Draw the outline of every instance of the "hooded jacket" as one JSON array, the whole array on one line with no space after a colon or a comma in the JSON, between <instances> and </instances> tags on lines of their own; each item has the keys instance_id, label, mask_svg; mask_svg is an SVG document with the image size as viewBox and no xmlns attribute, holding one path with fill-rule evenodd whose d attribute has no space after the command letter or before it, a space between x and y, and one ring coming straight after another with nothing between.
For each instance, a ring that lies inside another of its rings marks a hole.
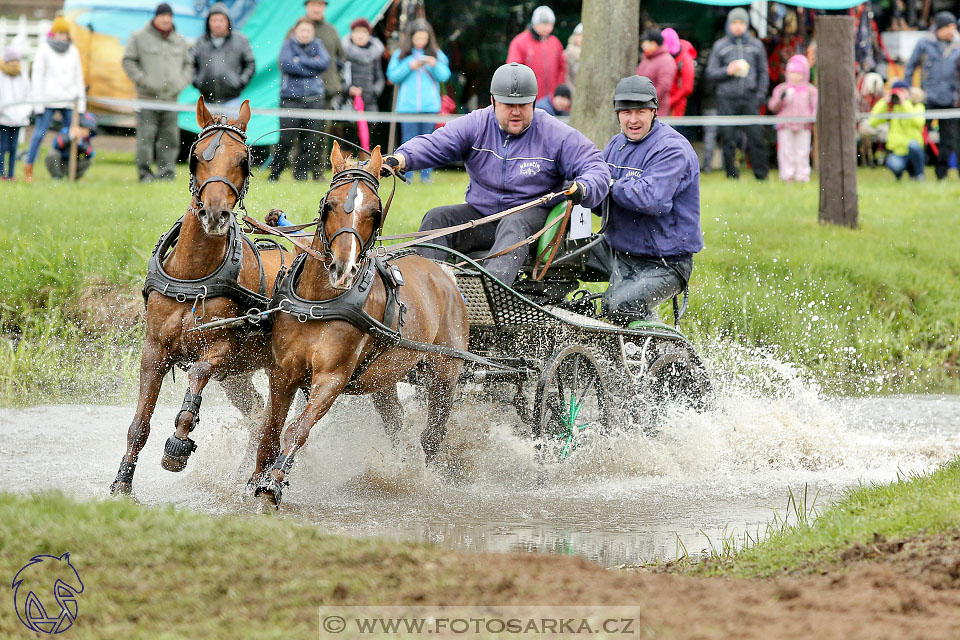
<instances>
[{"instance_id":1,"label":"hooded jacket","mask_svg":"<svg viewBox=\"0 0 960 640\"><path fill-rule=\"evenodd\" d=\"M610 174L597 149L582 133L540 110L535 109L531 125L518 135L507 134L498 124L492 104L452 121L428 135L417 136L400 146L396 152L404 156L408 172L463 161L470 180L466 193L466 201L485 216L537 198L549 192L558 190L566 180L579 179L587 189L583 201L585 207L596 207L608 193Z\"/></svg>"},{"instance_id":2,"label":"hooded jacket","mask_svg":"<svg viewBox=\"0 0 960 640\"><path fill-rule=\"evenodd\" d=\"M697 55L697 51L689 41L680 39L681 51L674 57L677 67L676 78L670 92L670 115L677 117L684 116L688 97L693 93L695 77L695 62Z\"/></svg>"},{"instance_id":3,"label":"hooded jacket","mask_svg":"<svg viewBox=\"0 0 960 640\"><path fill-rule=\"evenodd\" d=\"M79 53L76 47L71 42L65 52L61 53L54 50L46 39L42 39L37 48L32 67L31 85L34 99L44 102L33 106L34 113L42 113L45 107L57 107L74 108L74 99L79 98L78 108L82 113L86 109L84 80Z\"/></svg>"},{"instance_id":4,"label":"hooded jacket","mask_svg":"<svg viewBox=\"0 0 960 640\"><path fill-rule=\"evenodd\" d=\"M805 78L809 78L809 63L804 56L798 55L791 59L791 64L795 59L802 67L802 71L798 70L803 76L805 80L798 84L785 82L776 86L768 104L769 109L781 116L817 116L818 89ZM805 129L812 130L814 125L810 123L791 122L793 123L777 123L777 129L801 130Z\"/></svg>"},{"instance_id":5,"label":"hooded jacket","mask_svg":"<svg viewBox=\"0 0 960 640\"><path fill-rule=\"evenodd\" d=\"M562 43L554 34L542 39L531 28L515 36L509 46L506 63L518 62L527 66L533 70L538 82L538 99L552 94L557 86L565 83L567 74L566 60Z\"/></svg>"},{"instance_id":6,"label":"hooded jacket","mask_svg":"<svg viewBox=\"0 0 960 640\"><path fill-rule=\"evenodd\" d=\"M187 42L174 28L166 37L157 30L151 20L140 30L129 36L121 65L136 87L139 98L173 101L190 82L193 74L193 67Z\"/></svg>"},{"instance_id":7,"label":"hooded jacket","mask_svg":"<svg viewBox=\"0 0 960 640\"><path fill-rule=\"evenodd\" d=\"M24 102L32 99L30 81L26 72L26 67L21 64L19 73L10 76L6 71L0 72L0 102ZM10 104L0 108L0 126L13 127L20 127L29 125L30 116L33 111L33 104Z\"/></svg>"},{"instance_id":8,"label":"hooded jacket","mask_svg":"<svg viewBox=\"0 0 960 640\"><path fill-rule=\"evenodd\" d=\"M441 99L439 83L446 81L451 75L448 59L444 53L438 49L435 56L436 64L432 67L424 65L412 70L410 63L425 56L423 49L413 49L411 54L401 59L399 49L393 53L387 69L387 78L399 88L395 112L400 113L439 113L441 108Z\"/></svg>"},{"instance_id":9,"label":"hooded jacket","mask_svg":"<svg viewBox=\"0 0 960 640\"><path fill-rule=\"evenodd\" d=\"M234 30L225 6L218 2L211 9L207 19L205 33L198 38L190 51L193 62L193 86L197 88L207 101L215 103L222 103L239 97L254 75L255 69L255 60L250 43L246 35ZM228 17L229 33L218 47L210 32L210 16L219 13Z\"/></svg>"},{"instance_id":10,"label":"hooded jacket","mask_svg":"<svg viewBox=\"0 0 960 640\"><path fill-rule=\"evenodd\" d=\"M652 81L657 93L659 116L666 116L670 115L671 100L670 95L676 77L677 67L676 62L665 47L661 45L649 54L645 53L636 70L636 74L647 77Z\"/></svg>"},{"instance_id":11,"label":"hooded jacket","mask_svg":"<svg viewBox=\"0 0 960 640\"><path fill-rule=\"evenodd\" d=\"M729 31L728 21L727 34L713 44L705 73L708 79L715 84L717 97L731 98L744 97L752 99L758 106L765 101L769 85L769 76L766 51L762 42L747 31L740 37L734 37ZM743 58L751 65L746 77L728 76L726 69L730 62Z\"/></svg>"},{"instance_id":12,"label":"hooded jacket","mask_svg":"<svg viewBox=\"0 0 960 640\"><path fill-rule=\"evenodd\" d=\"M960 41L945 42L936 37L936 33L928 33L915 47L905 68L905 77L909 82L917 67L921 67L921 86L927 94L927 103L933 107L952 107L957 104L958 94L958 60L960 60Z\"/></svg>"},{"instance_id":13,"label":"hooded jacket","mask_svg":"<svg viewBox=\"0 0 960 640\"><path fill-rule=\"evenodd\" d=\"M279 65L282 72L280 96L284 98L302 99L324 97L325 87L322 77L330 64L330 57L322 42L318 39L314 39L306 45L300 44L295 37L291 36L285 41L279 57Z\"/></svg>"},{"instance_id":14,"label":"hooded jacket","mask_svg":"<svg viewBox=\"0 0 960 640\"><path fill-rule=\"evenodd\" d=\"M614 181L612 186L609 225L605 235L606 242L615 250L633 255L656 257L685 257L701 250L703 246L700 221L699 160L690 143L670 126L654 120L651 131L639 141L630 141L622 132L613 137L602 154Z\"/></svg>"},{"instance_id":15,"label":"hooded jacket","mask_svg":"<svg viewBox=\"0 0 960 640\"><path fill-rule=\"evenodd\" d=\"M360 87L363 91L362 96L365 105L375 106L384 89L385 79L382 63L382 59L385 49L382 43L378 38L371 36L367 46L361 47L352 42L349 34L342 39L341 43L350 67L350 81L348 86Z\"/></svg>"}]
</instances>

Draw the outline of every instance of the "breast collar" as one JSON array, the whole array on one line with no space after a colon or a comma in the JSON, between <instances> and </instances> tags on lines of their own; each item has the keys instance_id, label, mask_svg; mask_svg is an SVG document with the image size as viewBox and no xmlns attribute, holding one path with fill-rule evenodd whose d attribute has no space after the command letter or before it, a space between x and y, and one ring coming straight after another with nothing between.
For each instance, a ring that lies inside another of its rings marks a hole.
<instances>
[{"instance_id":1,"label":"breast collar","mask_svg":"<svg viewBox=\"0 0 960 640\"><path fill-rule=\"evenodd\" d=\"M174 278L164 271L163 263L169 251L176 245L182 226L183 218L179 219L170 230L161 236L154 248L148 264L148 272L142 292L145 304L150 293L154 291L183 303L192 300L196 302L215 297L226 297L240 305L243 312L253 309L264 310L267 304L265 275L259 252L251 240L242 234L235 219L231 215L227 241L227 250L223 261L214 272L202 278L186 280ZM243 242L249 245L257 257L260 275L258 291L252 291L240 285L238 279L243 266Z\"/></svg>"}]
</instances>

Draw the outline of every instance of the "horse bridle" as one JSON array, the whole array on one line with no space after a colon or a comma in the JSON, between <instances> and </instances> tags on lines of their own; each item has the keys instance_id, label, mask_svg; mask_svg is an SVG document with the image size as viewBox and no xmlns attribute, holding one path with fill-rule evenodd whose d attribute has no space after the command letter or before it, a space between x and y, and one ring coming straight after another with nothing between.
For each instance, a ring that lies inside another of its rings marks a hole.
<instances>
[{"instance_id":1,"label":"horse bridle","mask_svg":"<svg viewBox=\"0 0 960 640\"><path fill-rule=\"evenodd\" d=\"M211 183L219 182L227 185L234 193L236 197L235 207L239 206L239 210L245 210L244 199L249 187L250 173L250 148L246 143L246 132L238 127L227 123L224 116L220 116L221 119L205 127L191 146L189 152L190 192L197 203L197 211L203 209L204 205L201 196L204 188ZM224 134L243 144L246 150L246 163L244 167L244 180L239 188L228 178L224 176L211 176L198 186L196 174L198 160L195 154L196 148L201 141L213 138L211 142L204 151L202 157L204 161L212 160L221 143L221 139Z\"/></svg>"},{"instance_id":2,"label":"horse bridle","mask_svg":"<svg viewBox=\"0 0 960 640\"><path fill-rule=\"evenodd\" d=\"M343 234L351 234L356 238L361 248L361 256L365 256L369 251L380 235L393 194L389 197L386 210L378 193L379 185L379 180L369 172L360 168L351 168L339 172L333 175L330 186L320 203L317 222L317 232L321 241L324 255L328 257L332 257L331 243L339 236ZM325 224L327 213L327 201L330 194L333 190L348 183L352 183L345 202L343 208L346 213L352 213L358 189L362 183L369 187L377 198L378 207L375 213L377 217L374 227L374 231L366 242L357 230L351 226L341 227L328 238L326 233Z\"/></svg>"}]
</instances>

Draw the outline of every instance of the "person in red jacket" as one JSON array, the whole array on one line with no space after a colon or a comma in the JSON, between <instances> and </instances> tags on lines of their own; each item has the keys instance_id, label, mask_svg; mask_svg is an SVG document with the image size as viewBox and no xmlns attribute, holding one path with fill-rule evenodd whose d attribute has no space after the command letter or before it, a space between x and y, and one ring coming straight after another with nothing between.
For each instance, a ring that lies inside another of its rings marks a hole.
<instances>
[{"instance_id":1,"label":"person in red jacket","mask_svg":"<svg viewBox=\"0 0 960 640\"><path fill-rule=\"evenodd\" d=\"M537 79L538 89L537 99L547 96L552 96L556 87L565 83L567 71L563 45L557 37L552 34L556 20L553 10L542 4L534 10L531 20L531 28L515 36L510 43L506 63L516 62L531 67Z\"/></svg>"},{"instance_id":2,"label":"person in red jacket","mask_svg":"<svg viewBox=\"0 0 960 640\"><path fill-rule=\"evenodd\" d=\"M656 29L648 29L641 37L641 47L643 55L635 74L651 79L656 89L659 104L657 116L670 116L670 94L676 77L677 69L676 63L666 48L660 30Z\"/></svg>"},{"instance_id":3,"label":"person in red jacket","mask_svg":"<svg viewBox=\"0 0 960 640\"><path fill-rule=\"evenodd\" d=\"M670 116L680 117L684 115L688 97L692 94L694 85L696 50L690 42L681 39L674 29L669 28L662 30L663 45L674 58L677 68L676 78L670 92Z\"/></svg>"}]
</instances>

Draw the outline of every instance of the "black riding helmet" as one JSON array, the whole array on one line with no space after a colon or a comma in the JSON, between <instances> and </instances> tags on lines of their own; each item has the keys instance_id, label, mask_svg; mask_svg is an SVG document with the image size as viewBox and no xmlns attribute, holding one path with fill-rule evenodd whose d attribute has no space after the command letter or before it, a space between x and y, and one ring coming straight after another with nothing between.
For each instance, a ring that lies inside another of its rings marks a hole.
<instances>
[{"instance_id":1,"label":"black riding helmet","mask_svg":"<svg viewBox=\"0 0 960 640\"><path fill-rule=\"evenodd\" d=\"M656 90L652 82L648 77L637 75L621 78L617 85L613 97L615 111L646 108L658 109L659 105Z\"/></svg>"},{"instance_id":2,"label":"black riding helmet","mask_svg":"<svg viewBox=\"0 0 960 640\"><path fill-rule=\"evenodd\" d=\"M490 87L490 92L493 98L498 102L506 104L523 104L535 102L538 92L538 86L536 76L531 68L516 62L500 66L493 75Z\"/></svg>"}]
</instances>

